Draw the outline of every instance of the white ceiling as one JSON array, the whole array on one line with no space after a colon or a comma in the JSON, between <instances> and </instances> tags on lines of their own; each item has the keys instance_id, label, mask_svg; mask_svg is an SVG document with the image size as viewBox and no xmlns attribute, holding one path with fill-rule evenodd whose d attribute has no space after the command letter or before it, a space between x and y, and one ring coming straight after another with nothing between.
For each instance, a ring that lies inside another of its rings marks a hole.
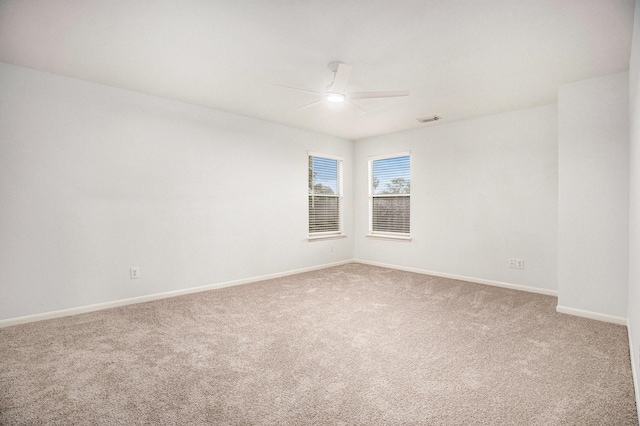
<instances>
[{"instance_id":1,"label":"white ceiling","mask_svg":"<svg viewBox=\"0 0 640 426\"><path fill-rule=\"evenodd\" d=\"M628 70L635 0L393 0L161 0L0 0L0 61L182 101L350 139L356 139L423 126L556 102L557 85ZM333 77L326 64L338 60L353 66L347 91L409 90L410 97L353 101L368 114L349 104L320 103L308 108L297 109L320 98L316 95L276 86L286 85L322 92ZM439 114L443 121L422 125L415 118Z\"/></svg>"}]
</instances>

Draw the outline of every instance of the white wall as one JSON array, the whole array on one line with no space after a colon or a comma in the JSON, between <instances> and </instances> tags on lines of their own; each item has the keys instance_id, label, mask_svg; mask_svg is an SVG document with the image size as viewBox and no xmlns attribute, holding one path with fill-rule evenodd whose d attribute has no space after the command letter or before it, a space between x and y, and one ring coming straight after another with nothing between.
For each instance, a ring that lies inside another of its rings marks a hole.
<instances>
[{"instance_id":1,"label":"white wall","mask_svg":"<svg viewBox=\"0 0 640 426\"><path fill-rule=\"evenodd\" d=\"M630 94L629 98L630 136L630 181L629 252L629 280L628 303L628 318L631 353L634 376L634 382L636 386L636 398L638 411L640 417L640 386L639 388L640 374L640 0L636 1L634 30L629 77Z\"/></svg>"},{"instance_id":2,"label":"white wall","mask_svg":"<svg viewBox=\"0 0 640 426\"><path fill-rule=\"evenodd\" d=\"M164 99L12 66L0 63L0 320L93 304L283 272L351 259L353 255L353 238L316 242L307 242L307 150L343 155L348 166L352 161L352 142ZM351 168L345 166L345 225L348 236L352 236ZM129 280L129 266L140 266L141 279Z\"/></svg>"},{"instance_id":3,"label":"white wall","mask_svg":"<svg viewBox=\"0 0 640 426\"><path fill-rule=\"evenodd\" d=\"M557 107L551 105L452 123L436 123L421 129L356 141L354 155L354 181L356 258L379 263L550 290L556 290L557 232ZM396 242L367 238L367 157L410 150L412 156L411 185L411 242ZM508 269L508 258L524 258L525 269Z\"/></svg>"},{"instance_id":4,"label":"white wall","mask_svg":"<svg viewBox=\"0 0 640 426\"><path fill-rule=\"evenodd\" d=\"M625 73L561 87L561 110L552 105L453 123L439 123L415 130L353 142L186 104L0 63L0 320L243 279L355 259L548 290L559 289L559 305L627 318L627 288L625 275L626 242L631 248L628 302L632 336L639 342L640 263L634 261L640 246L640 232L632 219L630 235L626 233L624 120ZM412 242L393 242L367 238L367 156L412 151ZM345 156L346 239L307 242L306 155L308 150ZM632 95L631 183L631 218L640 212L637 104ZM525 270L508 269L507 258L524 258ZM141 279L129 280L129 266L141 267ZM558 113L563 119L562 145L558 147ZM633 89L638 85L637 66L630 74ZM598 166L583 177L585 165ZM563 178L558 195L558 167ZM634 43L635 65L640 60ZM569 212L580 213L576 222ZM600 190L601 198L590 196ZM591 123L601 124L586 131Z\"/></svg>"},{"instance_id":5,"label":"white wall","mask_svg":"<svg viewBox=\"0 0 640 426\"><path fill-rule=\"evenodd\" d=\"M559 124L559 174L558 275L559 307L613 316L623 319L627 318L628 268L628 192L629 184L628 161L629 146L628 127L628 73L621 73L560 86L558 104Z\"/></svg>"}]
</instances>

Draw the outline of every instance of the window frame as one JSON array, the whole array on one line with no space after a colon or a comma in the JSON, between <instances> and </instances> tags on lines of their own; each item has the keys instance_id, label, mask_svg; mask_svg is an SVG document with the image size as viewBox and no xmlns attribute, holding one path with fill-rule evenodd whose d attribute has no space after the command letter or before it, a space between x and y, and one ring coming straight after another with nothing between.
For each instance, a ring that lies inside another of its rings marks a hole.
<instances>
[{"instance_id":1,"label":"window frame","mask_svg":"<svg viewBox=\"0 0 640 426\"><path fill-rule=\"evenodd\" d=\"M368 219L368 233L365 235L370 238L384 239L406 241L411 241L411 186L412 160L410 151L404 151L391 154L387 154L368 157ZM408 194L394 194L374 195L373 180L373 166L375 161L396 158L401 157L409 157L409 179L410 185ZM392 197L409 197L409 233L389 231L373 231L374 222L373 218L374 202L374 198L388 198Z\"/></svg>"},{"instance_id":2,"label":"window frame","mask_svg":"<svg viewBox=\"0 0 640 426\"><path fill-rule=\"evenodd\" d=\"M344 228L344 192L343 188L344 176L344 157L339 155L329 154L311 151L307 152L307 164L311 157L315 157L333 160L337 160L337 176L336 189L339 193L334 195L330 194L319 196L333 197L338 199L338 229L330 231L310 232L311 222L311 211L309 205L310 198L313 194L309 191L309 181L307 181L307 222L308 240L315 240L339 238L345 237Z\"/></svg>"}]
</instances>

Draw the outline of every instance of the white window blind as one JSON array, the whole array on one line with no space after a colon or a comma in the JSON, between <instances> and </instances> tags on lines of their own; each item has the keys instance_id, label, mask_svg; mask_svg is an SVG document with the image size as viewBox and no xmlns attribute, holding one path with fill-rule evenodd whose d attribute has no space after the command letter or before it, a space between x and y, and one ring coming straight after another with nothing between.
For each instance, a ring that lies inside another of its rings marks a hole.
<instances>
[{"instance_id":1,"label":"white window blind","mask_svg":"<svg viewBox=\"0 0 640 426\"><path fill-rule=\"evenodd\" d=\"M369 161L370 180L369 184L370 206L370 234L383 236L410 237L410 154L404 153L386 157L378 157Z\"/></svg>"},{"instance_id":2,"label":"white window blind","mask_svg":"<svg viewBox=\"0 0 640 426\"><path fill-rule=\"evenodd\" d=\"M342 158L310 153L308 158L309 166L308 194L309 212L309 236L330 236L342 233L342 203Z\"/></svg>"}]
</instances>

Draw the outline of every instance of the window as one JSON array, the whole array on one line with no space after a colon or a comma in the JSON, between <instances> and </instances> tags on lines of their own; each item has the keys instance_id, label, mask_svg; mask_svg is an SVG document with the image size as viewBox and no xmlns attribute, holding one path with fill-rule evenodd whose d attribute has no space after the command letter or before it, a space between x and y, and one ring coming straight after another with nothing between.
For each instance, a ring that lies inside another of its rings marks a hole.
<instances>
[{"instance_id":1,"label":"window","mask_svg":"<svg viewBox=\"0 0 640 426\"><path fill-rule=\"evenodd\" d=\"M369 235L382 237L408 239L410 238L410 153L402 153L383 157L369 158L369 208L370 216Z\"/></svg>"},{"instance_id":2,"label":"window","mask_svg":"<svg viewBox=\"0 0 640 426\"><path fill-rule=\"evenodd\" d=\"M309 226L309 238L332 237L343 234L342 206L343 202L342 195L342 158L329 155L309 153L308 160L309 167L308 186Z\"/></svg>"}]
</instances>

